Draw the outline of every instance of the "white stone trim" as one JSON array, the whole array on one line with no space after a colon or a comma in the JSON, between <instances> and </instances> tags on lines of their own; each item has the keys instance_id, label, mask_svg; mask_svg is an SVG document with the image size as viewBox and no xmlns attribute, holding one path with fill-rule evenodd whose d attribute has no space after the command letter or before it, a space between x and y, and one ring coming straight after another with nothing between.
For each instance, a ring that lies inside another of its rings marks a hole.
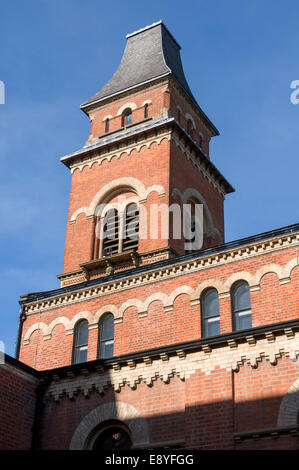
<instances>
[{"instance_id":1,"label":"white stone trim","mask_svg":"<svg viewBox=\"0 0 299 470\"><path fill-rule=\"evenodd\" d=\"M285 248L283 239L269 240L264 243L259 243L233 250L208 256L199 260L193 260L167 267L150 272L133 275L125 279L121 279L117 281L109 282L99 286L89 287L41 301L36 301L25 305L25 312L27 316L38 314L44 311L55 309L58 306L64 306L82 302L92 298L97 298L124 291L134 290L134 295L139 286L154 284L163 280L169 280L181 276L185 276L189 273L198 273L217 266L227 265L243 259L249 259L261 255L261 251L265 252L261 245L267 244L267 250L280 251ZM297 264L297 259L295 258L282 267L280 284L283 285L290 281L291 272ZM234 277L230 276L230 282L227 283L218 290L219 294L227 293L231 286L238 278L238 272ZM251 290L259 290L260 277L253 275L250 286ZM293 236L295 243L299 234ZM246 279L251 279L249 272Z\"/></svg>"},{"instance_id":2,"label":"white stone trim","mask_svg":"<svg viewBox=\"0 0 299 470\"><path fill-rule=\"evenodd\" d=\"M297 427L298 423L297 421L298 417L299 409L299 377L289 388L285 396L283 398L279 410L277 425L278 427L291 426ZM299 351L296 352L299 353ZM299 375L299 369L298 372Z\"/></svg>"},{"instance_id":3,"label":"white stone trim","mask_svg":"<svg viewBox=\"0 0 299 470\"><path fill-rule=\"evenodd\" d=\"M133 102L127 102L119 108L117 112L117 116L121 116L123 112L124 111L129 108L132 112L133 111L137 109L137 105Z\"/></svg>"},{"instance_id":4,"label":"white stone trim","mask_svg":"<svg viewBox=\"0 0 299 470\"><path fill-rule=\"evenodd\" d=\"M157 192L160 198L165 195L165 189L160 185L153 185L147 188L145 186L141 181L136 178L130 177L123 177L114 180L108 183L104 186L96 193L88 207L85 206L76 210L73 214L70 219L70 223L74 223L78 215L82 213L86 213L86 217L90 217L95 215L97 208L99 204L104 204L110 199L114 197L118 194L126 190L130 192L134 192L138 197L139 202L145 202L151 192Z\"/></svg>"},{"instance_id":5,"label":"white stone trim","mask_svg":"<svg viewBox=\"0 0 299 470\"><path fill-rule=\"evenodd\" d=\"M122 422L127 426L131 433L133 446L143 447L149 444L149 435L148 426L145 418L141 414L139 410L128 403L124 402L115 401L103 404L94 409L88 414L86 415L78 426L72 438L70 446L70 450L82 450L88 448L88 441L92 433L99 425L103 424L107 421L114 420L118 420Z\"/></svg>"},{"instance_id":6,"label":"white stone trim","mask_svg":"<svg viewBox=\"0 0 299 470\"><path fill-rule=\"evenodd\" d=\"M121 392L122 388L127 386L134 390L140 384L144 383L148 386L152 386L160 380L167 384L176 377L183 381L190 379L192 375L199 371L205 375L210 375L214 370L219 369L237 372L242 367L258 368L260 363L267 360L272 366L276 366L281 358L285 357L289 360L298 362L299 352L299 335L297 331L292 339L288 339L287 335L273 335L273 341L269 342L266 336L262 338L255 338L256 342L254 347L248 342L236 342L235 347L228 343L216 347L210 346L208 353L203 348L198 351L177 351L177 355L169 355L166 361L165 357L155 358L146 357L141 361L135 362L135 366L131 368L129 363L123 364L117 363L102 371L91 373L87 377L82 374L76 375L71 381L66 377L61 378L59 382L51 381L45 396L45 400L53 399L58 401L65 395L73 399L80 390L87 398L92 393L104 393L106 387L112 386L115 392ZM298 408L298 379L290 388L282 404L278 421L279 425L286 425L294 423L294 413ZM295 394L297 399L294 404Z\"/></svg>"},{"instance_id":7,"label":"white stone trim","mask_svg":"<svg viewBox=\"0 0 299 470\"><path fill-rule=\"evenodd\" d=\"M185 118L187 121L190 120L193 126L192 130L193 129L196 130L195 120L194 119L189 113L185 113Z\"/></svg>"}]
</instances>

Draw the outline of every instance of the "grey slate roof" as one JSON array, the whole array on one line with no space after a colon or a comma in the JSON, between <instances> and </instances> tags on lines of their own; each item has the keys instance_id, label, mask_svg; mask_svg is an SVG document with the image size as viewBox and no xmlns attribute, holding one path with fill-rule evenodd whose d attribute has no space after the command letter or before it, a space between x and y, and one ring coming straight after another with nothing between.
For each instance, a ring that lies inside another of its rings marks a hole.
<instances>
[{"instance_id":1,"label":"grey slate roof","mask_svg":"<svg viewBox=\"0 0 299 470\"><path fill-rule=\"evenodd\" d=\"M120 65L110 80L100 91L87 101L80 106L84 108L92 103L99 101L123 91L134 87L140 84L151 81L159 77L171 74L194 102L197 104L194 98L186 80L183 69L180 54L180 46L165 26L162 21L153 24L131 34L127 35L127 44Z\"/></svg>"}]
</instances>

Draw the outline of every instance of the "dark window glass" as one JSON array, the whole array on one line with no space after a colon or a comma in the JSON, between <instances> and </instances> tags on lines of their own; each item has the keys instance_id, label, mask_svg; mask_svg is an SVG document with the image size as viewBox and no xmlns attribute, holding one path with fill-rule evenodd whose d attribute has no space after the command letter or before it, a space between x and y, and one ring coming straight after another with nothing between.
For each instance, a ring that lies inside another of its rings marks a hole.
<instances>
[{"instance_id":1,"label":"dark window glass","mask_svg":"<svg viewBox=\"0 0 299 470\"><path fill-rule=\"evenodd\" d=\"M131 109L128 109L124 111L122 117L122 127L126 127L128 125L132 124L132 113Z\"/></svg>"},{"instance_id":2,"label":"dark window glass","mask_svg":"<svg viewBox=\"0 0 299 470\"><path fill-rule=\"evenodd\" d=\"M113 357L114 335L114 319L113 315L109 313L104 316L100 322L99 327L99 358L103 359Z\"/></svg>"},{"instance_id":3,"label":"dark window glass","mask_svg":"<svg viewBox=\"0 0 299 470\"><path fill-rule=\"evenodd\" d=\"M250 291L247 282L243 281L237 283L232 287L231 292L232 309L233 321L233 326L235 330L239 330L251 328L252 326L251 302L250 297Z\"/></svg>"},{"instance_id":4,"label":"dark window glass","mask_svg":"<svg viewBox=\"0 0 299 470\"><path fill-rule=\"evenodd\" d=\"M128 450L131 448L132 444L131 440L127 432L123 429L119 427L115 426L114 427L110 427L102 432L98 437L95 442L93 446L93 450L107 451L116 450Z\"/></svg>"},{"instance_id":5,"label":"dark window glass","mask_svg":"<svg viewBox=\"0 0 299 470\"><path fill-rule=\"evenodd\" d=\"M106 214L103 221L104 225L103 232L103 256L107 256L118 253L119 239L119 222L118 211L114 209L110 209Z\"/></svg>"},{"instance_id":6,"label":"dark window glass","mask_svg":"<svg viewBox=\"0 0 299 470\"><path fill-rule=\"evenodd\" d=\"M177 109L177 119L180 124L181 121L181 113L180 109Z\"/></svg>"},{"instance_id":7,"label":"dark window glass","mask_svg":"<svg viewBox=\"0 0 299 470\"><path fill-rule=\"evenodd\" d=\"M147 104L145 104L144 109L144 118L147 118L148 116L148 111L149 105Z\"/></svg>"},{"instance_id":8,"label":"dark window glass","mask_svg":"<svg viewBox=\"0 0 299 470\"><path fill-rule=\"evenodd\" d=\"M74 346L73 359L73 363L78 363L85 362L87 361L88 343L88 324L87 320L83 320L78 323L75 328L74 335Z\"/></svg>"},{"instance_id":9,"label":"dark window glass","mask_svg":"<svg viewBox=\"0 0 299 470\"><path fill-rule=\"evenodd\" d=\"M189 119L187 122L187 131L189 134L189 135L193 136L193 125L191 120Z\"/></svg>"},{"instance_id":10,"label":"dark window glass","mask_svg":"<svg viewBox=\"0 0 299 470\"><path fill-rule=\"evenodd\" d=\"M203 336L206 337L215 336L220 334L220 323L219 306L219 302L218 293L216 289L209 289L202 294L201 301L202 324Z\"/></svg>"},{"instance_id":11,"label":"dark window glass","mask_svg":"<svg viewBox=\"0 0 299 470\"><path fill-rule=\"evenodd\" d=\"M133 249L138 250L139 222L139 210L137 204L133 203L127 206L125 216L124 232L123 241L123 251L131 250Z\"/></svg>"},{"instance_id":12,"label":"dark window glass","mask_svg":"<svg viewBox=\"0 0 299 470\"><path fill-rule=\"evenodd\" d=\"M105 133L108 133L109 131L109 119L106 119L105 124Z\"/></svg>"}]
</instances>

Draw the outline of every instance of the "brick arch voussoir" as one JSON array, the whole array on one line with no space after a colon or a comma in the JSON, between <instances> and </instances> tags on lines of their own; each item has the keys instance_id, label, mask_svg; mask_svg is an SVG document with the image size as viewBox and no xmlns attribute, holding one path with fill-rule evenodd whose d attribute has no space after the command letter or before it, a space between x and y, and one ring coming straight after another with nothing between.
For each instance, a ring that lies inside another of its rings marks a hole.
<instances>
[{"instance_id":1,"label":"brick arch voussoir","mask_svg":"<svg viewBox=\"0 0 299 470\"><path fill-rule=\"evenodd\" d=\"M78 426L71 440L70 446L70 450L82 450L88 448L88 439L94 429L107 421L114 420L116 419L124 423L129 429L132 437L133 447L141 447L146 446L149 442L149 432L147 422L138 409L125 402L110 402L98 406L85 416Z\"/></svg>"}]
</instances>

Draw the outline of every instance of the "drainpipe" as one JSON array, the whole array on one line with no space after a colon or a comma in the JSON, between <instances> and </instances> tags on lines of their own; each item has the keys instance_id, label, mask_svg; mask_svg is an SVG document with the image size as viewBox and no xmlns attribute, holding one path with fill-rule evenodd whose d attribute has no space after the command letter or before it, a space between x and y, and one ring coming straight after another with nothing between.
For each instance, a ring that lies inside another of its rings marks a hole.
<instances>
[{"instance_id":1,"label":"drainpipe","mask_svg":"<svg viewBox=\"0 0 299 470\"><path fill-rule=\"evenodd\" d=\"M50 382L49 376L44 378L39 378L39 383L35 391L36 395L36 399L34 415L34 419L32 429L31 450L39 450L40 448L41 427L42 415L44 405L43 402L44 394Z\"/></svg>"},{"instance_id":2,"label":"drainpipe","mask_svg":"<svg viewBox=\"0 0 299 470\"><path fill-rule=\"evenodd\" d=\"M19 359L20 349L21 345L21 341L23 328L23 324L26 319L26 316L24 312L24 305L21 305L19 320L18 331L16 347L15 352L15 356L18 361Z\"/></svg>"}]
</instances>

